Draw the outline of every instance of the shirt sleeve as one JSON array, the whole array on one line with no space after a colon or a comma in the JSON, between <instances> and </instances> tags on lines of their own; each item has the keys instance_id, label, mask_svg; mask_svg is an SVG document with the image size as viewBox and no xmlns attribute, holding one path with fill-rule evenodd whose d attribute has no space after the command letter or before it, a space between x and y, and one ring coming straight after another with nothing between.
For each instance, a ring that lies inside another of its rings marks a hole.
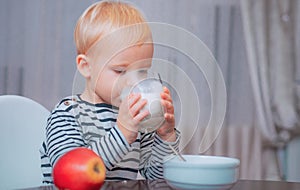
<instances>
[{"instance_id":1,"label":"shirt sleeve","mask_svg":"<svg viewBox=\"0 0 300 190\"><path fill-rule=\"evenodd\" d=\"M51 114L48 120L46 130L46 139L47 153L49 157L50 163L53 166L61 155L77 147L85 146L85 143L82 137L82 133L73 115L64 110L54 110Z\"/></svg>"},{"instance_id":2,"label":"shirt sleeve","mask_svg":"<svg viewBox=\"0 0 300 190\"><path fill-rule=\"evenodd\" d=\"M89 143L89 147L101 156L105 164L107 169L110 170L114 168L123 158L126 154L132 150L132 148L128 143L123 135L116 125L115 126L111 128L109 132L108 132L103 136L99 138L99 137L94 140L90 139L88 145Z\"/></svg>"},{"instance_id":3,"label":"shirt sleeve","mask_svg":"<svg viewBox=\"0 0 300 190\"><path fill-rule=\"evenodd\" d=\"M163 161L164 157L174 153L173 152L169 145L173 146L179 152L180 133L177 129L176 131L176 140L173 142L167 142L161 139L155 132L147 134L144 134L141 139L141 154L140 171L141 175L147 179L159 179L163 178Z\"/></svg>"},{"instance_id":4,"label":"shirt sleeve","mask_svg":"<svg viewBox=\"0 0 300 190\"><path fill-rule=\"evenodd\" d=\"M46 136L47 152L51 164L53 167L59 157L69 151L77 147L86 147L92 149L96 153L101 156L108 170L112 169L131 149L130 145L127 142L119 130L117 126L113 127L107 132L95 138L90 138L87 143L83 136L84 136L81 127L78 123L73 115L67 111L63 110L57 110L53 112L48 120L46 131Z\"/></svg>"}]
</instances>

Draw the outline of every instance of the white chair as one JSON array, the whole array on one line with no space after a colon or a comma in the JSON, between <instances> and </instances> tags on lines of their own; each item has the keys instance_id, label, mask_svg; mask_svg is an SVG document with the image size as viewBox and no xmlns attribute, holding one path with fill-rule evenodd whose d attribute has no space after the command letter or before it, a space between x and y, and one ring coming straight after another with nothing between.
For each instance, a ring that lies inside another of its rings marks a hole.
<instances>
[{"instance_id":1,"label":"white chair","mask_svg":"<svg viewBox=\"0 0 300 190\"><path fill-rule=\"evenodd\" d=\"M39 149L45 135L45 129L47 118L50 113L47 109L38 103L30 99L24 97L13 95L2 95L0 98L0 153L1 151L0 160L0 189L12 189L34 187L42 184L42 174L41 174Z\"/></svg>"}]
</instances>

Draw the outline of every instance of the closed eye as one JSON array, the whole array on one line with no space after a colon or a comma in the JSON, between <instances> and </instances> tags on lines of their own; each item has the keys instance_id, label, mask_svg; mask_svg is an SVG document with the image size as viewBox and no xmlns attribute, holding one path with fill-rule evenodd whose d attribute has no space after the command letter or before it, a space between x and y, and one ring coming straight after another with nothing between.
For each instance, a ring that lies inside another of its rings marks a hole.
<instances>
[{"instance_id":1,"label":"closed eye","mask_svg":"<svg viewBox=\"0 0 300 190\"><path fill-rule=\"evenodd\" d=\"M118 74L122 74L125 73L125 70L119 69L114 69L114 72Z\"/></svg>"}]
</instances>

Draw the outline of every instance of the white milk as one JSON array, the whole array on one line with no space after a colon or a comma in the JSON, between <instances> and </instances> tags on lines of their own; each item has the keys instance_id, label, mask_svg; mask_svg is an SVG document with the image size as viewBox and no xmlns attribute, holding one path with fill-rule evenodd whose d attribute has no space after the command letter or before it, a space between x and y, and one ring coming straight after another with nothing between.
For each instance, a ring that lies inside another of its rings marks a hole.
<instances>
[{"instance_id":1,"label":"white milk","mask_svg":"<svg viewBox=\"0 0 300 190\"><path fill-rule=\"evenodd\" d=\"M140 125L140 131L146 133L154 131L162 125L164 121L164 112L163 108L161 104L161 99L160 94L162 91L162 85L158 80L152 79L146 79L141 81L135 85L131 88L130 86L124 87L122 92L121 95L121 99L123 99L129 95L131 93L140 93L142 98L147 100L147 104L145 106L141 111L146 110L144 109L149 110L150 114L140 122L139 127Z\"/></svg>"},{"instance_id":2,"label":"white milk","mask_svg":"<svg viewBox=\"0 0 300 190\"><path fill-rule=\"evenodd\" d=\"M145 133L154 131L155 130L161 126L164 121L164 113L163 108L161 104L161 100L160 93L141 93L142 99L146 99L147 100L147 104L145 106L142 110L149 110L150 114L139 124L141 133L142 132L146 132Z\"/></svg>"}]
</instances>

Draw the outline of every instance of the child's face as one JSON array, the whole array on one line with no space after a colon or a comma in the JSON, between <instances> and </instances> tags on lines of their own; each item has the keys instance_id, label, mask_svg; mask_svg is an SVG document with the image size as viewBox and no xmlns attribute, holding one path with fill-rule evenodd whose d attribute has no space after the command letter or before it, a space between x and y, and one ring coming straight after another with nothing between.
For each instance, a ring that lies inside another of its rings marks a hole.
<instances>
[{"instance_id":1,"label":"child's face","mask_svg":"<svg viewBox=\"0 0 300 190\"><path fill-rule=\"evenodd\" d=\"M92 60L92 64L91 83L90 87L91 87L95 94L95 102L102 102L111 104L119 107L119 99L120 91L113 90L120 76L127 72L131 70L140 69L147 69L151 67L152 58L153 54L153 44L144 44L130 47L118 53L111 58L112 54L108 55L95 56Z\"/></svg>"}]
</instances>

